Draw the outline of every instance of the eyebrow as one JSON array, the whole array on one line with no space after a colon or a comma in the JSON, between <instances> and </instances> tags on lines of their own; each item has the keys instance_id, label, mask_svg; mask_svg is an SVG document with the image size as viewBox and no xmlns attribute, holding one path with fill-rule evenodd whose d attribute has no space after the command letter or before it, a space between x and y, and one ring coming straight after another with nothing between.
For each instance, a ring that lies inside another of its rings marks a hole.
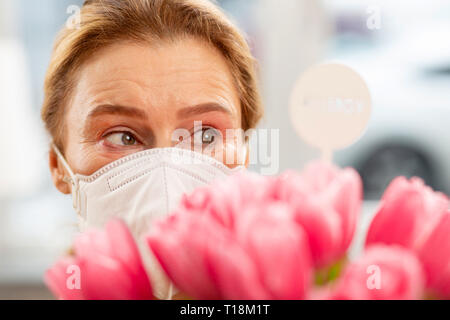
<instances>
[{"instance_id":1,"label":"eyebrow","mask_svg":"<svg viewBox=\"0 0 450 320\"><path fill-rule=\"evenodd\" d=\"M187 107L182 109L177 112L177 117L180 118L186 118L188 117L206 113L211 112L220 112L225 113L231 115L232 111L228 108L220 104L211 102L213 103L205 103L193 106Z\"/></svg>"},{"instance_id":2,"label":"eyebrow","mask_svg":"<svg viewBox=\"0 0 450 320\"><path fill-rule=\"evenodd\" d=\"M88 118L96 117L107 114L116 114L131 117L143 119L147 119L148 117L147 113L143 110L138 108L125 106L115 105L100 105L95 108L88 113ZM232 115L232 113L230 109L220 104L216 103L205 103L197 105L184 108L178 111L177 114L178 118L184 118L192 116L206 113L211 112L220 112Z\"/></svg>"},{"instance_id":3,"label":"eyebrow","mask_svg":"<svg viewBox=\"0 0 450 320\"><path fill-rule=\"evenodd\" d=\"M95 108L89 112L88 117L89 118L97 117L102 115L109 114L115 114L130 117L143 119L147 119L148 117L147 113L143 110L138 108L125 106L115 105L100 105Z\"/></svg>"}]
</instances>

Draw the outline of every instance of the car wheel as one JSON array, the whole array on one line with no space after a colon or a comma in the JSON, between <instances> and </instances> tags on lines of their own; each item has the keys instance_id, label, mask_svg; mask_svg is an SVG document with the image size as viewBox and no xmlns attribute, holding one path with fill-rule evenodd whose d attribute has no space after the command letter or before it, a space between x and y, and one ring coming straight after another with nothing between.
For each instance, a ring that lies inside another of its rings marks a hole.
<instances>
[{"instance_id":1,"label":"car wheel","mask_svg":"<svg viewBox=\"0 0 450 320\"><path fill-rule=\"evenodd\" d=\"M428 159L420 152L411 148L403 146L385 146L372 153L360 167L359 171L363 180L365 198L369 200L379 199L391 181L398 176L404 176L408 178L416 176L422 178L427 184L436 189L432 167Z\"/></svg>"}]
</instances>

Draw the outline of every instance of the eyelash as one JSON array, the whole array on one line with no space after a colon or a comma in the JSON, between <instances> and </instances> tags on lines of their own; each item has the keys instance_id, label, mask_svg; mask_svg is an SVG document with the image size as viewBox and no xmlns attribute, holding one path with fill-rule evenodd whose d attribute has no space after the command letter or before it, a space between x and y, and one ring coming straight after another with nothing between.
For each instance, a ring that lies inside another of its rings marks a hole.
<instances>
[{"instance_id":1,"label":"eyelash","mask_svg":"<svg viewBox=\"0 0 450 320\"><path fill-rule=\"evenodd\" d=\"M109 137L115 134L126 134L130 136L136 141L136 145L130 146L132 147L143 144L141 139L139 138L137 134L130 130L125 130L125 128L122 130L116 129L116 130L108 132L102 135L101 136L101 140L104 141L108 139L108 137ZM118 145L111 143L110 143L113 147L117 147Z\"/></svg>"}]
</instances>

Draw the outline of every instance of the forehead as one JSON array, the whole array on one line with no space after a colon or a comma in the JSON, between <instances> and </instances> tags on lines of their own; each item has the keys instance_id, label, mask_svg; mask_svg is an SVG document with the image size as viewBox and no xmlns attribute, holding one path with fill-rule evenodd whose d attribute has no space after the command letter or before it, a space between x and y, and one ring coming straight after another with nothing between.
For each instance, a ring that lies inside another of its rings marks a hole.
<instances>
[{"instance_id":1,"label":"forehead","mask_svg":"<svg viewBox=\"0 0 450 320\"><path fill-rule=\"evenodd\" d=\"M235 83L225 58L217 49L199 40L188 38L171 42L161 42L156 45L141 43L122 42L110 46L101 50L88 60L79 71L74 96L78 105L89 105L97 103L115 103L130 104L140 107L149 106L162 108L201 104L211 100L225 104L238 113L240 105Z\"/></svg>"}]
</instances>

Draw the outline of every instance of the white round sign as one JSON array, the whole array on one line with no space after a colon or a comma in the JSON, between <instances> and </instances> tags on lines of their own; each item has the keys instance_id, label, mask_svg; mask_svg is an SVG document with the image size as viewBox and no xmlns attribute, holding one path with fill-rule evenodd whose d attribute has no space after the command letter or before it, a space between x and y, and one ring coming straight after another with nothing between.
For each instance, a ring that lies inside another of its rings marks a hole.
<instances>
[{"instance_id":1,"label":"white round sign","mask_svg":"<svg viewBox=\"0 0 450 320\"><path fill-rule=\"evenodd\" d=\"M369 90L366 84L359 74L345 65L334 63L327 63L314 66L310 68L299 78L293 90L290 103L290 111L292 122L299 136L310 145L320 148L326 154L330 154L335 150L347 147L356 142L363 134L370 118L372 105Z\"/></svg>"}]
</instances>

